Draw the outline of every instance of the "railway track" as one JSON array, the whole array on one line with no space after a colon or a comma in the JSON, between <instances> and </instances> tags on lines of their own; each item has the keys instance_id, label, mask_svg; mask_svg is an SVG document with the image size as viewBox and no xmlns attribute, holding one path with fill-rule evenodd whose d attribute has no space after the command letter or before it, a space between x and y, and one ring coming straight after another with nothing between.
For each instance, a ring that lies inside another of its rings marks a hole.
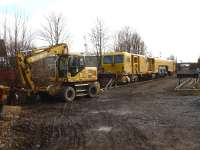
<instances>
[{"instance_id":1,"label":"railway track","mask_svg":"<svg viewBox=\"0 0 200 150\"><path fill-rule=\"evenodd\" d=\"M151 82L156 81L163 80L167 78L169 78L169 75L168 77L162 78L151 79L147 80L143 80L135 82L128 83L124 84L116 85L109 87L101 88L102 91L106 91L111 89L120 88L134 86L132 85L136 86Z\"/></svg>"},{"instance_id":2,"label":"railway track","mask_svg":"<svg viewBox=\"0 0 200 150\"><path fill-rule=\"evenodd\" d=\"M113 85L110 83L111 85L107 85L106 87L102 88L101 89L100 95L101 94L102 94L106 91L108 91L112 89L116 89L128 87L135 86L143 85L144 84L155 81L163 80L167 78L168 78L170 77L166 77L164 78L160 78L145 80L138 81L124 84L120 84L116 85L118 84ZM24 97L23 94L20 97L19 95L20 99L14 100L14 102L12 103L8 103L10 106L15 105L19 105L34 104L38 102L39 100L40 99L41 101L45 100L46 102L47 98L43 99L43 98L39 98L38 96L30 97L29 96L27 101L26 98L28 97ZM50 98L49 96L48 99ZM109 82L107 83L109 84Z\"/></svg>"},{"instance_id":3,"label":"railway track","mask_svg":"<svg viewBox=\"0 0 200 150\"><path fill-rule=\"evenodd\" d=\"M179 80L179 83L175 88L174 90L179 94L184 95L200 95L200 79L198 78L185 78L181 80L181 83Z\"/></svg>"}]
</instances>

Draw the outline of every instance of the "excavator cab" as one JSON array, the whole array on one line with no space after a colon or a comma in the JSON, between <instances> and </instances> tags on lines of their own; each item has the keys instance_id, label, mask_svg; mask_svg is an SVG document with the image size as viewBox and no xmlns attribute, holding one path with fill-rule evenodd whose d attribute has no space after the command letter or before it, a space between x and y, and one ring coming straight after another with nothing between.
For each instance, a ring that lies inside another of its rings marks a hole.
<instances>
[{"instance_id":1,"label":"excavator cab","mask_svg":"<svg viewBox=\"0 0 200 150\"><path fill-rule=\"evenodd\" d=\"M50 85L47 90L50 95L60 95L67 101L73 101L76 96L83 96L87 95L90 97L94 97L98 94L100 90L100 86L97 80L97 68L95 67L86 67L85 62L84 56L78 55L59 55L57 61L56 65L57 73L57 79L55 83L55 84Z\"/></svg>"},{"instance_id":2,"label":"excavator cab","mask_svg":"<svg viewBox=\"0 0 200 150\"><path fill-rule=\"evenodd\" d=\"M65 78L70 75L71 76L75 76L85 68L85 63L84 58L83 56L73 55L63 55L58 58L58 77L61 78Z\"/></svg>"}]
</instances>

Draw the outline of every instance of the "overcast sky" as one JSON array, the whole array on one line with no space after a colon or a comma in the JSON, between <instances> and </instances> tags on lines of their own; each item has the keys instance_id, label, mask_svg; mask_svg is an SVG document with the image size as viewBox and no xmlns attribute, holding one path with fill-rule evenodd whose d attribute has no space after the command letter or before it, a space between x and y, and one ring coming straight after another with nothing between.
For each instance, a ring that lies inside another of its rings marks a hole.
<instances>
[{"instance_id":1,"label":"overcast sky","mask_svg":"<svg viewBox=\"0 0 200 150\"><path fill-rule=\"evenodd\" d=\"M196 61L200 53L200 2L197 0L0 0L0 10L7 10L8 13L12 13L17 10L21 10L29 14L29 19L34 30L40 29L39 28L44 16L50 12L62 13L66 18L70 34L70 38L72 42L71 49L73 51L80 51L84 50L84 43L83 36L88 34L95 22L97 17L103 19L108 31L110 35L125 26L129 26L139 33L146 44L149 52L150 50L154 56L160 56L160 52L163 57L167 57L171 54L174 54L178 60L189 61Z\"/></svg>"}]
</instances>

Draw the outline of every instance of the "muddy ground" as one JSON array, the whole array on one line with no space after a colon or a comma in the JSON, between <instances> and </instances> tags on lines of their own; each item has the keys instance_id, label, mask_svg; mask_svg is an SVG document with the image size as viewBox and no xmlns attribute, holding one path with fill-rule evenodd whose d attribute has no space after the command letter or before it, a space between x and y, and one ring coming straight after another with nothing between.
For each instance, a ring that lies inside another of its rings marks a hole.
<instances>
[{"instance_id":1,"label":"muddy ground","mask_svg":"<svg viewBox=\"0 0 200 150\"><path fill-rule=\"evenodd\" d=\"M161 79L143 83L138 83L127 86L110 90L104 93L97 98L92 99L86 98L80 98L70 104L64 103L57 100L49 102L40 102L36 104L22 107L6 108L4 119L0 121L0 149L5 150L19 149L20 150L65 150L69 149L74 150L141 150L200 150L200 96L183 96L177 95L174 91L176 84L176 78L169 78Z\"/></svg>"}]
</instances>

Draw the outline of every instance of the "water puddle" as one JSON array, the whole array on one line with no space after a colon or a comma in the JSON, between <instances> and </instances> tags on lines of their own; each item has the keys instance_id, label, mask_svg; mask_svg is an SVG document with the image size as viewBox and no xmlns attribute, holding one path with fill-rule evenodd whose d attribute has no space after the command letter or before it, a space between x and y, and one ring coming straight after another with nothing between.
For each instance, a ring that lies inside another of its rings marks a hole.
<instances>
[{"instance_id":1,"label":"water puddle","mask_svg":"<svg viewBox=\"0 0 200 150\"><path fill-rule=\"evenodd\" d=\"M99 131L106 132L110 132L112 129L112 127L104 126L100 127L96 130Z\"/></svg>"},{"instance_id":2,"label":"water puddle","mask_svg":"<svg viewBox=\"0 0 200 150\"><path fill-rule=\"evenodd\" d=\"M118 110L111 109L109 110L95 111L91 111L90 113L94 114L105 113L109 113L115 115L123 115L132 114L132 112L131 111L126 109L125 111L124 109Z\"/></svg>"}]
</instances>

